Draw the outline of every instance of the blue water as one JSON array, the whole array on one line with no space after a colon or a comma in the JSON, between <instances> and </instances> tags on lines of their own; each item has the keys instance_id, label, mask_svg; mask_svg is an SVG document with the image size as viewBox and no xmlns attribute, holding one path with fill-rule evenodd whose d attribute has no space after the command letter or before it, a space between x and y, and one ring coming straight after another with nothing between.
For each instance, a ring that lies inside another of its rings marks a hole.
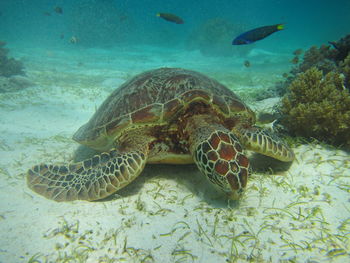
<instances>
[{"instance_id":1,"label":"blue water","mask_svg":"<svg viewBox=\"0 0 350 263\"><path fill-rule=\"evenodd\" d=\"M101 46L105 44L112 45L143 45L180 47L184 45L192 31L207 20L214 17L219 17L233 24L238 23L244 24L247 29L265 25L280 23L286 23L286 30L270 37L256 44L260 48L271 50L282 50L321 44L331 40L336 40L348 32L350 2L345 0L334 1L300 0L291 1L283 0L278 1L248 0L198 1L176 0L163 1L127 0L123 1L103 0L50 1L40 0L31 1L17 0L1 0L0 5L0 36L11 45L16 43L28 46L52 45L63 48L67 46L67 39L74 35L79 38L82 46ZM176 14L184 19L185 24L181 25L171 24L155 16L159 12L167 12ZM78 21L87 22L81 26L91 33L80 36L80 32L76 28ZM60 6L63 10L62 16L52 11L55 6ZM50 12L52 16L45 16L43 12ZM64 40L59 39L61 34L66 35Z\"/></svg>"},{"instance_id":2,"label":"blue water","mask_svg":"<svg viewBox=\"0 0 350 263\"><path fill-rule=\"evenodd\" d=\"M282 0L277 1L257 0L6 0L0 0L0 41L6 41L10 56L23 62L27 80L33 84L28 87L0 93L0 263L35 262L232 262L350 262L350 209L349 205L350 165L349 153L316 143L294 146L296 159L288 168L266 170L271 161L257 158L254 168L264 166L251 173L247 186L247 194L241 202L229 202L214 190L195 166L148 165L137 179L109 199L99 202L78 201L59 203L46 199L30 190L26 184L26 170L39 163L69 163L78 144L71 139L75 131L88 120L108 95L126 80L141 72L160 67L181 67L199 71L218 80L236 93L255 110L269 111L280 100L267 90L283 80L282 73L290 71L294 50L335 41L350 33L350 1ZM240 33L257 27L285 23L285 29L251 45L232 47L231 42ZM175 14L185 20L184 24L170 23L156 16L158 12ZM54 11L56 6L63 8L62 15ZM249 60L250 67L243 66ZM268 100L256 102L263 98Z\"/></svg>"}]
</instances>

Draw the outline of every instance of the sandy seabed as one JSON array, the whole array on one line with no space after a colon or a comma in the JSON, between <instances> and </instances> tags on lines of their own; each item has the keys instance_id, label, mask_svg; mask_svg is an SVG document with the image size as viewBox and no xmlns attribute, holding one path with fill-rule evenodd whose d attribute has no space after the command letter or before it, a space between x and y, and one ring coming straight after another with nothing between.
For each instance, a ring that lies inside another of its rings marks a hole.
<instances>
[{"instance_id":1,"label":"sandy seabed","mask_svg":"<svg viewBox=\"0 0 350 263\"><path fill-rule=\"evenodd\" d=\"M68 52L40 49L27 49L17 53L26 64L27 74L35 85L22 91L0 94L0 232L0 262L228 262L350 262L350 154L318 143L300 145L294 148L296 159L289 168L273 162L267 167L271 160L255 155L251 160L253 169L244 198L238 202L225 200L221 194L216 192L194 165L177 166L157 165L148 165L142 174L131 184L107 200L96 202L79 201L59 203L45 199L26 188L25 171L37 163L69 162L77 145L71 138L75 130L85 123L108 94L127 79L140 72L162 66L177 66L200 71L214 77L244 97L253 108L258 107L251 96L278 79L285 57L265 54L271 60L268 69L261 64L247 69L242 66L243 59L228 62L202 57L197 52L187 53L149 50L115 51L93 50ZM265 100L266 108L271 107L270 100Z\"/></svg>"}]
</instances>

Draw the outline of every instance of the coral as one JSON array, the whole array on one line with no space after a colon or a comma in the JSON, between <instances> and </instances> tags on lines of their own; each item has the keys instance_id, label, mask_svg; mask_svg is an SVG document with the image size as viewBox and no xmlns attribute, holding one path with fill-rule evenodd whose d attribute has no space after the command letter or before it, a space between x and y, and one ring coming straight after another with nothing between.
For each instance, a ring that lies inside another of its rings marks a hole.
<instances>
[{"instance_id":1,"label":"coral","mask_svg":"<svg viewBox=\"0 0 350 263\"><path fill-rule=\"evenodd\" d=\"M344 83L345 87L347 87L350 91L350 52L349 54L340 64L340 71L344 76Z\"/></svg>"},{"instance_id":2,"label":"coral","mask_svg":"<svg viewBox=\"0 0 350 263\"><path fill-rule=\"evenodd\" d=\"M13 58L8 58L8 54L9 50L3 47L7 44L6 43L2 41L0 41L0 76L7 77L9 77L15 75L24 75L23 66L23 65L20 61L16 60Z\"/></svg>"},{"instance_id":3,"label":"coral","mask_svg":"<svg viewBox=\"0 0 350 263\"><path fill-rule=\"evenodd\" d=\"M316 67L321 70L322 70L324 75L331 71L337 70L337 68L344 60L350 52L350 35L348 35L335 42L328 42L332 45L323 45L320 47L312 46L309 50L305 52L302 63L299 64L296 68L292 69L291 73L295 75L301 72L304 72L312 67Z\"/></svg>"},{"instance_id":4,"label":"coral","mask_svg":"<svg viewBox=\"0 0 350 263\"><path fill-rule=\"evenodd\" d=\"M350 146L350 94L348 89L345 89L343 84L344 78L342 75L336 72L329 72L324 76L323 72L315 67L312 67L305 72L298 75L291 83L288 88L288 93L284 96L280 110L283 115L281 122L290 132L297 136L302 136L308 138L314 138L329 143L337 145L345 145Z\"/></svg>"},{"instance_id":5,"label":"coral","mask_svg":"<svg viewBox=\"0 0 350 263\"><path fill-rule=\"evenodd\" d=\"M335 49L333 53L333 59L337 62L343 61L349 54L350 52L350 35L348 35L335 42L329 42Z\"/></svg>"},{"instance_id":6,"label":"coral","mask_svg":"<svg viewBox=\"0 0 350 263\"><path fill-rule=\"evenodd\" d=\"M345 87L350 90L350 57L349 59L350 51L350 35L348 35L335 42L329 42L330 45L323 45L319 47L313 46L308 50L305 53L302 60L294 67L290 70L289 74L285 73L286 79L285 81L277 83L275 88L278 94L282 95L286 93L288 87L294 79L295 80L298 76L298 74L305 72L313 67L315 67L323 72L323 77L330 72L337 72L345 76Z\"/></svg>"},{"instance_id":7,"label":"coral","mask_svg":"<svg viewBox=\"0 0 350 263\"><path fill-rule=\"evenodd\" d=\"M199 49L202 54L206 56L220 56L239 55L243 55L249 52L253 48L250 46L242 46L238 48L236 46L232 46L231 43L234 36L244 31L243 25L239 24L234 24L224 19L220 18L213 18L208 20L202 24L191 33L188 39L186 44L188 49L192 50L195 49Z\"/></svg>"},{"instance_id":8,"label":"coral","mask_svg":"<svg viewBox=\"0 0 350 263\"><path fill-rule=\"evenodd\" d=\"M309 69L313 67L317 67L318 69L322 70L324 74L326 74L331 71L335 70L337 66L336 61L333 59L336 51L329 46L327 45L323 45L320 47L312 46L310 49L305 52L302 62L298 66L293 69L292 68L291 74L296 75L301 72L305 72Z\"/></svg>"},{"instance_id":9,"label":"coral","mask_svg":"<svg viewBox=\"0 0 350 263\"><path fill-rule=\"evenodd\" d=\"M3 47L7 44L0 40L0 93L4 92L15 91L25 88L32 85L31 81L25 77L24 68L22 62L18 61L13 58L8 58L8 54L9 50Z\"/></svg>"}]
</instances>

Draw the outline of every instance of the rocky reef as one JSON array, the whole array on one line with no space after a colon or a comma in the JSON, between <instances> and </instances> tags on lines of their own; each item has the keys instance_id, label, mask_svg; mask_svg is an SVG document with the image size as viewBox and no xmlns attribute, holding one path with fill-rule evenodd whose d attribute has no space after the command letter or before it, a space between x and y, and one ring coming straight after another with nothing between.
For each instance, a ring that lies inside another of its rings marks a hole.
<instances>
[{"instance_id":1,"label":"rocky reef","mask_svg":"<svg viewBox=\"0 0 350 263\"><path fill-rule=\"evenodd\" d=\"M350 146L350 34L336 42L330 42L330 45L323 45L319 48L315 47L311 47L304 55L302 62L292 69L287 79L282 85L285 94L279 109L281 116L281 122L292 135L308 138L314 138L335 145Z\"/></svg>"},{"instance_id":2,"label":"rocky reef","mask_svg":"<svg viewBox=\"0 0 350 263\"><path fill-rule=\"evenodd\" d=\"M243 55L247 53L253 48L249 45L237 48L236 46L232 46L231 43L234 36L244 31L244 26L241 24L235 24L222 18L212 18L200 25L192 32L187 40L186 45L189 50L199 49L202 54L206 56L222 56Z\"/></svg>"}]
</instances>

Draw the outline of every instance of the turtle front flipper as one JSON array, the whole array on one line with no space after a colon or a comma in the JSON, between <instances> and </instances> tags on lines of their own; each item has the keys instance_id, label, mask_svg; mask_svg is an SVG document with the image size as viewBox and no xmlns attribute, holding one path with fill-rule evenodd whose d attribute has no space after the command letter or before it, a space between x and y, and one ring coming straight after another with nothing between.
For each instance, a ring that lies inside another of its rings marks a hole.
<instances>
[{"instance_id":1,"label":"turtle front flipper","mask_svg":"<svg viewBox=\"0 0 350 263\"><path fill-rule=\"evenodd\" d=\"M248 158L244 155L240 143L234 134L219 124L205 121L205 117L194 116L187 126L187 130L189 134L190 151L196 164L201 172L206 175L210 182L217 186L227 193L231 199L239 199L245 187L246 187L248 178L249 162Z\"/></svg>"},{"instance_id":2,"label":"turtle front flipper","mask_svg":"<svg viewBox=\"0 0 350 263\"><path fill-rule=\"evenodd\" d=\"M288 146L285 142L284 142L272 132L265 129L260 128L256 126L248 129L240 129L236 132L239 139L246 148L264 155L266 155L285 162L290 162L294 160L295 156L292 150Z\"/></svg>"},{"instance_id":3,"label":"turtle front flipper","mask_svg":"<svg viewBox=\"0 0 350 263\"><path fill-rule=\"evenodd\" d=\"M92 201L104 198L114 193L134 180L142 171L146 163L148 154L149 143L136 143L141 140L137 140L134 144L127 143L122 151L114 149L94 156L81 162L64 165L51 165L41 164L35 166L27 172L27 183L30 188L37 193L55 201L61 201L84 200ZM148 142L146 140L141 142Z\"/></svg>"}]
</instances>

